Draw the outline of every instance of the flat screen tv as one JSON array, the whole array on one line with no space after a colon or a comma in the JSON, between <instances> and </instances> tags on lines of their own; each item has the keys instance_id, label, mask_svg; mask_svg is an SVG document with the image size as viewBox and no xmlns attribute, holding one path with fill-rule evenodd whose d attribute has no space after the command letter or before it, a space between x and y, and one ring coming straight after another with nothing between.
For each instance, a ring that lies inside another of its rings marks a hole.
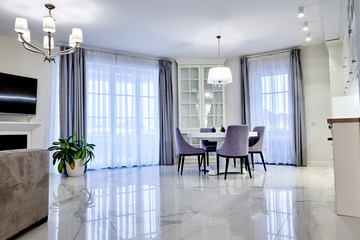
<instances>
[{"instance_id":1,"label":"flat screen tv","mask_svg":"<svg viewBox=\"0 0 360 240\"><path fill-rule=\"evenodd\" d=\"M4 73L0 73L0 113L6 113L27 114L32 115L36 114L37 90L37 79L26 77L8 74Z\"/></svg>"}]
</instances>

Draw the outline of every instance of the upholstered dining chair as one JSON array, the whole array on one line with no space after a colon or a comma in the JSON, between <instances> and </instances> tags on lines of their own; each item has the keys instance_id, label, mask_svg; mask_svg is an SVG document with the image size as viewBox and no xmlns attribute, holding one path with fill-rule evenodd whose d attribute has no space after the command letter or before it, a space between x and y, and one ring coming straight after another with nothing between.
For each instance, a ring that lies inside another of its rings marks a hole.
<instances>
[{"instance_id":1,"label":"upholstered dining chair","mask_svg":"<svg viewBox=\"0 0 360 240\"><path fill-rule=\"evenodd\" d=\"M253 154L255 153L259 153L263 164L264 169L266 172L266 168L262 151L263 145L264 136L265 130L265 126L256 126L255 128L254 126L253 132L257 132L257 136L255 137L250 137L249 140L249 153L251 156L252 166L254 169L254 158Z\"/></svg>"},{"instance_id":2,"label":"upholstered dining chair","mask_svg":"<svg viewBox=\"0 0 360 240\"><path fill-rule=\"evenodd\" d=\"M206 171L205 154L205 150L201 148L196 148L187 143L181 134L181 133L178 127L175 127L174 130L176 144L177 150L179 156L178 171L179 173L180 167L180 163L181 165L181 174L182 176L185 157L186 156L191 156L196 155L198 156L198 160L199 170L200 172L200 155L201 157L201 162L204 161L204 172Z\"/></svg>"},{"instance_id":3,"label":"upholstered dining chair","mask_svg":"<svg viewBox=\"0 0 360 240\"><path fill-rule=\"evenodd\" d=\"M205 150L206 154L207 166L209 166L209 152L216 152L217 142L210 141L206 140L201 140L201 145L204 150ZM212 128L200 128L200 132L212 132Z\"/></svg>"},{"instance_id":4,"label":"upholstered dining chair","mask_svg":"<svg viewBox=\"0 0 360 240\"><path fill-rule=\"evenodd\" d=\"M226 179L227 175L228 167L230 158L240 158L240 172L243 172L242 168L243 164L243 161L245 161L245 165L249 173L250 178L252 177L248 158L248 151L249 127L246 125L232 125L228 127L226 136L223 144L221 148L216 151L217 155L217 174L219 174L219 157L223 157L226 158L225 176L224 179Z\"/></svg>"}]
</instances>

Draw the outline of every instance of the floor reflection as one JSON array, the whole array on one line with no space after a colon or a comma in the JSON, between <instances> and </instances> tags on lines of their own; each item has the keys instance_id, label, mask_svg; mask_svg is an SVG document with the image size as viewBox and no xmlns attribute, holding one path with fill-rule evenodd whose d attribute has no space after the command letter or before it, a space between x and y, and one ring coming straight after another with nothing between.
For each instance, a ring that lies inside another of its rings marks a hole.
<instances>
[{"instance_id":1,"label":"floor reflection","mask_svg":"<svg viewBox=\"0 0 360 240\"><path fill-rule=\"evenodd\" d=\"M157 236L157 209L156 195L159 193L154 184L135 184L132 179L125 176L120 176L114 177L110 175L114 172L110 171L107 173L103 172L107 177L102 177L106 182L84 176L80 177L62 177L58 184L53 186L53 191L50 206L50 210L56 217L54 223L58 239L70 238L79 239L128 239L147 238L151 239Z\"/></svg>"},{"instance_id":2,"label":"floor reflection","mask_svg":"<svg viewBox=\"0 0 360 240\"><path fill-rule=\"evenodd\" d=\"M204 175L193 166L186 166L183 176L178 175L176 166L149 167L87 172L83 178L69 178L53 175L50 178L49 222L23 235L20 239L32 240L45 239L74 239L79 240L92 239L159 239L191 240L227 239L277 240L284 239L357 239L360 234L360 219L336 216L334 186L330 181L333 171L316 168L303 168L272 166L265 172L261 166L255 166L254 176L251 180L247 175L231 174L226 181L223 177Z\"/></svg>"}]
</instances>

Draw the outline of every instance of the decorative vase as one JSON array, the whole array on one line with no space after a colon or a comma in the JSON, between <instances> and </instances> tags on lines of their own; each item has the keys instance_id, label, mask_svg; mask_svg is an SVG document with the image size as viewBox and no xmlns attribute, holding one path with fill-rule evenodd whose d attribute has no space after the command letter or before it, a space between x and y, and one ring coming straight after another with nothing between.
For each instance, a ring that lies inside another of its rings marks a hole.
<instances>
[{"instance_id":1,"label":"decorative vase","mask_svg":"<svg viewBox=\"0 0 360 240\"><path fill-rule=\"evenodd\" d=\"M69 177L73 177L82 176L84 172L85 166L84 167L82 161L79 157L79 159L74 159L75 166L72 170L68 162L64 162L66 163L66 170Z\"/></svg>"},{"instance_id":2,"label":"decorative vase","mask_svg":"<svg viewBox=\"0 0 360 240\"><path fill-rule=\"evenodd\" d=\"M226 130L223 126L223 124L220 129L220 133L221 132L225 133L226 131Z\"/></svg>"},{"instance_id":3,"label":"decorative vase","mask_svg":"<svg viewBox=\"0 0 360 240\"><path fill-rule=\"evenodd\" d=\"M216 130L214 126L212 129L212 132L216 132Z\"/></svg>"}]
</instances>

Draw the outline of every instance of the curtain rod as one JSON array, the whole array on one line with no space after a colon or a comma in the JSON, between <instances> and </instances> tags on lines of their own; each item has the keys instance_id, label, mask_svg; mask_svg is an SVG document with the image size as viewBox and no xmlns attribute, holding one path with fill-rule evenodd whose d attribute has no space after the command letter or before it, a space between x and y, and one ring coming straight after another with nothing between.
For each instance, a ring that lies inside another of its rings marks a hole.
<instances>
[{"instance_id":1,"label":"curtain rod","mask_svg":"<svg viewBox=\"0 0 360 240\"><path fill-rule=\"evenodd\" d=\"M109 49L98 48L83 46L79 47L89 51L93 51L110 54L116 55L127 56L125 57L139 58L149 60L154 60L158 61L161 60L165 60L172 61L173 59L164 58L160 58L151 56L147 56L139 54L126 52L123 52L119 50ZM55 44L55 46L64 46L66 47L68 45L64 44Z\"/></svg>"},{"instance_id":2,"label":"curtain rod","mask_svg":"<svg viewBox=\"0 0 360 240\"><path fill-rule=\"evenodd\" d=\"M280 53L290 52L291 50L300 49L298 48L289 48L291 49L286 49L270 52L263 53L251 55L243 56L239 58L252 58L264 56L269 56Z\"/></svg>"}]
</instances>

